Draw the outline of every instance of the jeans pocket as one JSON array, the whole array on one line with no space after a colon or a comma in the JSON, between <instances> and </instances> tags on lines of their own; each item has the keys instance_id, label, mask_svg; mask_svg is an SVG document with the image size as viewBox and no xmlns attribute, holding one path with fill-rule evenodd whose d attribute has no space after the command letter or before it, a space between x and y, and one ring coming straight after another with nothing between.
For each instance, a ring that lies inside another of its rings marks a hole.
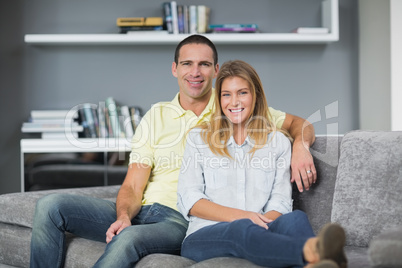
<instances>
[{"instance_id":1,"label":"jeans pocket","mask_svg":"<svg viewBox=\"0 0 402 268\"><path fill-rule=\"evenodd\" d=\"M177 211L173 209L155 202L154 204L150 205L150 206L145 216L142 221L143 224L155 223L165 221L170 221L179 223L179 224L187 227L188 223L181 214Z\"/></svg>"}]
</instances>

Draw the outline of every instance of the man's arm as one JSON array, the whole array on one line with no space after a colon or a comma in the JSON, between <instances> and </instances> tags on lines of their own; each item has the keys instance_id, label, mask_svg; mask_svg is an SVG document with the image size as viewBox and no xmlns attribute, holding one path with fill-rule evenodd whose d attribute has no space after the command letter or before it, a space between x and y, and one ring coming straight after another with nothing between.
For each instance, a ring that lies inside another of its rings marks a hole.
<instances>
[{"instance_id":1,"label":"man's arm","mask_svg":"<svg viewBox=\"0 0 402 268\"><path fill-rule=\"evenodd\" d=\"M288 131L294 140L293 145L291 164L291 168L292 172L291 177L291 182L296 182L298 188L301 193L303 190L303 186L308 191L312 183L316 182L317 177L316 170L314 165L313 158L309 150L310 146L314 143L315 139L315 135L314 128L312 124L306 120L297 116L287 113L282 128Z\"/></svg>"},{"instance_id":2,"label":"man's arm","mask_svg":"<svg viewBox=\"0 0 402 268\"><path fill-rule=\"evenodd\" d=\"M116 205L116 213L117 218L115 222L110 226L106 234L106 242L109 243L115 235L117 235L125 228L131 225L131 219L137 215L141 208L142 204L143 193L147 183L151 171L151 167L144 164L140 164L134 163L129 165L128 171L126 175L125 179L121 187L117 196Z\"/></svg>"}]
</instances>

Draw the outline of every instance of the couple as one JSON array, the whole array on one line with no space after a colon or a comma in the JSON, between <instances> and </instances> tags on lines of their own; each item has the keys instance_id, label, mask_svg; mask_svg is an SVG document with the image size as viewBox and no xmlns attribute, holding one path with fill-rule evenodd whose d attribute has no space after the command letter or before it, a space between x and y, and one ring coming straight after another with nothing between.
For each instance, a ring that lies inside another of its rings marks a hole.
<instances>
[{"instance_id":1,"label":"couple","mask_svg":"<svg viewBox=\"0 0 402 268\"><path fill-rule=\"evenodd\" d=\"M65 232L97 241L108 242L105 251L94 267L132 267L145 255L156 253L182 254L197 261L218 256L234 256L248 259L261 265L280 267L314 265L318 267L343 267L345 260L343 252L344 232L338 225L328 225L315 237L305 214L299 211L291 212L289 165L291 160L292 180L296 182L300 191L308 189L317 178L311 155L307 148L314 142L314 131L312 126L304 126L304 119L268 108L258 75L247 63L237 61L224 64L217 79L216 92L212 88L212 81L218 74L219 65L216 48L211 41L201 35L192 35L185 39L177 46L171 72L178 80L180 91L172 102L155 104L144 117L135 134L128 172L118 194L116 203L100 199L59 194L46 196L38 201L32 234L31 249L31 267L63 267L65 254ZM202 164L181 166L174 163L161 165L159 159L171 158L172 153L181 158L184 152L183 164L193 160L191 154L197 150L202 150L202 154L224 160L214 173L211 166L205 166L205 173ZM235 169L231 168L237 155L250 155L250 162L262 155L275 157L275 165L264 169L238 165ZM294 141L292 146L293 154L290 161L290 143L284 135L274 128L287 130ZM226 247L221 242L228 238L248 251L234 251L240 247ZM187 130L202 124L203 130L196 128L187 135L187 146L182 141ZM216 239L211 243L204 240L209 237ZM229 73L237 68L239 73ZM184 217L177 210L178 206Z\"/></svg>"}]
</instances>

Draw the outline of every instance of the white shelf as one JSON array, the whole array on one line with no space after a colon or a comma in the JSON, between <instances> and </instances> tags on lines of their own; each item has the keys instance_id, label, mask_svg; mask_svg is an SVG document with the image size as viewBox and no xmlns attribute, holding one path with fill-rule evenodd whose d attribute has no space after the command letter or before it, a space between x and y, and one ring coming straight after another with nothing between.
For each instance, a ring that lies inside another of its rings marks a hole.
<instances>
[{"instance_id":1,"label":"white shelf","mask_svg":"<svg viewBox=\"0 0 402 268\"><path fill-rule=\"evenodd\" d=\"M322 44L339 41L339 25L338 0L322 0L322 26L329 29L329 34L307 34L285 33L259 33L249 34L245 33L237 34L204 34L212 41L216 44L236 45L253 44ZM27 34L25 37L25 42L34 45L167 45L171 44L175 45L187 36L186 34L176 34L178 35L168 34L164 35L160 34Z\"/></svg>"},{"instance_id":2,"label":"white shelf","mask_svg":"<svg viewBox=\"0 0 402 268\"><path fill-rule=\"evenodd\" d=\"M43 153L66 152L127 152L131 151L131 143L128 139L107 138L109 139L101 138L72 138L68 139L22 139L20 142L21 149L21 153Z\"/></svg>"},{"instance_id":3,"label":"white shelf","mask_svg":"<svg viewBox=\"0 0 402 268\"><path fill-rule=\"evenodd\" d=\"M154 34L29 34L25 36L25 42L29 44L40 45L166 45L173 44L175 45L187 36L186 34L179 34L175 35L171 34L166 35ZM216 44L238 45L245 44L272 44L276 43L281 44L285 43L294 44L328 43L338 41L338 35L333 33L327 34L307 34L285 33L271 34L267 33L255 34L240 33L242 34L205 34L208 38Z\"/></svg>"}]
</instances>

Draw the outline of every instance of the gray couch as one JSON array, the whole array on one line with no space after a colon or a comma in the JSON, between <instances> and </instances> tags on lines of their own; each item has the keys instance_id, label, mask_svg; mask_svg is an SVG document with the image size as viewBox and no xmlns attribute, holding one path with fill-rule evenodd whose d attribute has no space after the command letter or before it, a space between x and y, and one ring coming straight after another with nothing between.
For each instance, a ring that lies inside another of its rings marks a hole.
<instances>
[{"instance_id":1,"label":"gray couch","mask_svg":"<svg viewBox=\"0 0 402 268\"><path fill-rule=\"evenodd\" d=\"M301 193L294 191L294 208L301 209L307 213L315 231L327 222L337 222L344 226L347 236L347 244L346 251L350 267L402 267L402 132L373 132L355 131L342 136L319 136L311 150L314 157L318 175L318 182L308 191ZM58 191L91 196L108 199L115 199L119 186L109 186L105 187L81 188L67 190L53 190L0 195L0 263L20 267L29 267L29 250L32 221L36 201L44 195ZM212 259L197 263L179 256L160 254L153 254L142 259L136 267L258 267L246 261L229 257ZM91 267L103 252L105 244L91 241L69 235L65 267Z\"/></svg>"}]
</instances>

